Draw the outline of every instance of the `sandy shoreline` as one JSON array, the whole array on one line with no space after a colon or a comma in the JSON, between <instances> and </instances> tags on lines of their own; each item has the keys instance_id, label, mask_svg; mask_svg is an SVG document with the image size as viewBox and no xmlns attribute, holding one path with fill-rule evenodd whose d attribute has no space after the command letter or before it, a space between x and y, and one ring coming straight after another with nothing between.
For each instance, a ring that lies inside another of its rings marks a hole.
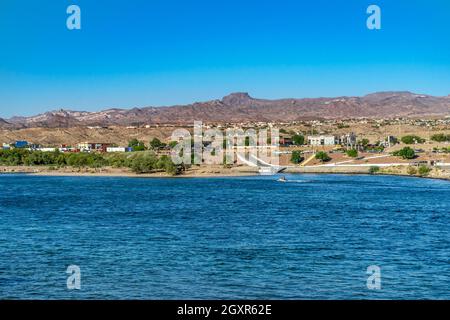
<instances>
[{"instance_id":1,"label":"sandy shoreline","mask_svg":"<svg viewBox=\"0 0 450 320\"><path fill-rule=\"evenodd\" d=\"M190 169L180 175L173 176L164 172L156 172L152 173L138 174L124 168L113 168L109 167L97 169L92 169L88 168L82 169L66 167L54 170L51 170L47 167L10 166L0 166L0 174L27 174L37 176L68 176L101 177L120 177L143 178L177 178L224 177L229 177L250 176L258 174L257 168L249 167L239 167L227 169L220 166L216 167L204 167Z\"/></svg>"},{"instance_id":2,"label":"sandy shoreline","mask_svg":"<svg viewBox=\"0 0 450 320\"><path fill-rule=\"evenodd\" d=\"M109 167L97 169L87 168L81 169L68 167L52 170L47 167L7 166L0 166L0 174L27 174L37 176L44 176L91 177L118 177L141 178L196 178L227 177L238 177L259 175L258 169L254 167L242 166L230 168L224 168L220 166L197 167L188 170L182 174L176 176L170 175L164 172L158 172L143 174L136 174L125 168L113 168ZM334 166L332 167L299 167L286 169L283 173L290 174L369 174L369 168L365 167L356 167ZM390 175L410 177L430 178L450 181L450 170L434 168L427 176L413 175L407 173L407 167L394 167L381 168L377 175Z\"/></svg>"}]
</instances>

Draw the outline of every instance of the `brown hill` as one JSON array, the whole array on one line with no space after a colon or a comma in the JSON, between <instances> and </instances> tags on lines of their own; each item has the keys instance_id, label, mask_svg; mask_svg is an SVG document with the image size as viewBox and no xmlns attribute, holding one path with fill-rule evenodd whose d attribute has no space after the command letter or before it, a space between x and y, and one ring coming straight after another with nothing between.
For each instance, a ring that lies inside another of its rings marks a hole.
<instances>
[{"instance_id":1,"label":"brown hill","mask_svg":"<svg viewBox=\"0 0 450 320\"><path fill-rule=\"evenodd\" d=\"M150 124L162 123L167 124L191 124L195 120L200 120L206 122L231 122L262 121L291 121L315 118L335 119L356 118L385 118L408 117L445 116L450 115L450 96L438 97L407 92L379 92L360 97L314 98L269 100L252 98L246 93L233 93L220 100L193 103L189 105L165 107L151 107L128 109L110 109L98 112L90 112L63 110L53 111L31 117L14 117L6 121L0 122L0 126L7 125L12 125L18 128L28 127L61 128L84 126L98 126Z\"/></svg>"},{"instance_id":2,"label":"brown hill","mask_svg":"<svg viewBox=\"0 0 450 320\"><path fill-rule=\"evenodd\" d=\"M8 129L16 127L12 124L1 118L0 119L0 129Z\"/></svg>"}]
</instances>

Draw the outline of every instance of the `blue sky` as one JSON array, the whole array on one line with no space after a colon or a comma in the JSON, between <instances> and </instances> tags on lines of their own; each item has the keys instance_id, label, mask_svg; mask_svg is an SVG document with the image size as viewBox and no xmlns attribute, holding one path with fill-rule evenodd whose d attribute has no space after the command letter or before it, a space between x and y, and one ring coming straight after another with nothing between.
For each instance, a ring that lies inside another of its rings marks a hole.
<instances>
[{"instance_id":1,"label":"blue sky","mask_svg":"<svg viewBox=\"0 0 450 320\"><path fill-rule=\"evenodd\" d=\"M233 91L245 91L256 97L267 98L360 95L376 91L405 90L436 95L450 95L450 0L385 0L317 0L313 1L287 0L146 0L108 1L100 0L42 1L2 0L0 4L0 117L7 118L13 115L30 115L61 108L93 111L113 107L124 108L180 104L219 98ZM382 12L382 30L373 31L366 29L366 8L371 4L380 5ZM66 27L66 8L71 4L79 4L82 14L82 29L70 31Z\"/></svg>"}]
</instances>

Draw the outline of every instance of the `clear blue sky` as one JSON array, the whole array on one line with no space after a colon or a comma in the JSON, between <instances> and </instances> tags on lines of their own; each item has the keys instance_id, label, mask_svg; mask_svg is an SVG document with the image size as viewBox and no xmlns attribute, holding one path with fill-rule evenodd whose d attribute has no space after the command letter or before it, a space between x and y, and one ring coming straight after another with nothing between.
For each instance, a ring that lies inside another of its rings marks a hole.
<instances>
[{"instance_id":1,"label":"clear blue sky","mask_svg":"<svg viewBox=\"0 0 450 320\"><path fill-rule=\"evenodd\" d=\"M101 0L42 1L2 0L0 4L0 116L29 115L60 108L94 111L112 107L123 108L180 104L217 98L235 91L246 91L256 97L267 98L360 95L375 91L406 90L436 95L450 95L450 0L309 0L126 0L107 1ZM378 4L382 10L382 30L372 32L366 28L366 8L371 4ZM69 31L66 27L66 7L71 4L78 4L82 11L82 30Z\"/></svg>"}]
</instances>

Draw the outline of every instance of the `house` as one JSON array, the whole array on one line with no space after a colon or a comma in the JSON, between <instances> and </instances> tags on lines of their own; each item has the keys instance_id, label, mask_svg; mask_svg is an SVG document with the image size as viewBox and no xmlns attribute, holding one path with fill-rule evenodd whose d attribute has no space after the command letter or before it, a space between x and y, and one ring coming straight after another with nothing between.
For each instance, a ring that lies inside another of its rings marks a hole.
<instances>
[{"instance_id":1,"label":"house","mask_svg":"<svg viewBox=\"0 0 450 320\"><path fill-rule=\"evenodd\" d=\"M317 135L313 136L308 136L307 139L309 145L316 146L330 146L335 145L340 143L339 138L333 135Z\"/></svg>"},{"instance_id":2,"label":"house","mask_svg":"<svg viewBox=\"0 0 450 320\"><path fill-rule=\"evenodd\" d=\"M40 147L33 150L44 152L54 152L60 149L52 147Z\"/></svg>"},{"instance_id":3,"label":"house","mask_svg":"<svg viewBox=\"0 0 450 320\"><path fill-rule=\"evenodd\" d=\"M20 141L16 141L14 144L14 147L17 148L26 148L28 146L28 142L23 140L18 140Z\"/></svg>"},{"instance_id":4,"label":"house","mask_svg":"<svg viewBox=\"0 0 450 320\"><path fill-rule=\"evenodd\" d=\"M291 137L285 136L280 136L279 141L279 145L282 146L289 146L293 144L293 141Z\"/></svg>"},{"instance_id":5,"label":"house","mask_svg":"<svg viewBox=\"0 0 450 320\"><path fill-rule=\"evenodd\" d=\"M11 149L11 145L6 143L3 143L2 148L4 150L10 150Z\"/></svg>"},{"instance_id":6,"label":"house","mask_svg":"<svg viewBox=\"0 0 450 320\"><path fill-rule=\"evenodd\" d=\"M130 147L107 147L106 152L110 153L121 152L131 152L132 150L132 148Z\"/></svg>"},{"instance_id":7,"label":"house","mask_svg":"<svg viewBox=\"0 0 450 320\"><path fill-rule=\"evenodd\" d=\"M90 142L84 142L78 144L78 149L82 152L90 152L95 151L102 152L106 152L108 147L112 146L111 145L110 143L106 143Z\"/></svg>"}]
</instances>

